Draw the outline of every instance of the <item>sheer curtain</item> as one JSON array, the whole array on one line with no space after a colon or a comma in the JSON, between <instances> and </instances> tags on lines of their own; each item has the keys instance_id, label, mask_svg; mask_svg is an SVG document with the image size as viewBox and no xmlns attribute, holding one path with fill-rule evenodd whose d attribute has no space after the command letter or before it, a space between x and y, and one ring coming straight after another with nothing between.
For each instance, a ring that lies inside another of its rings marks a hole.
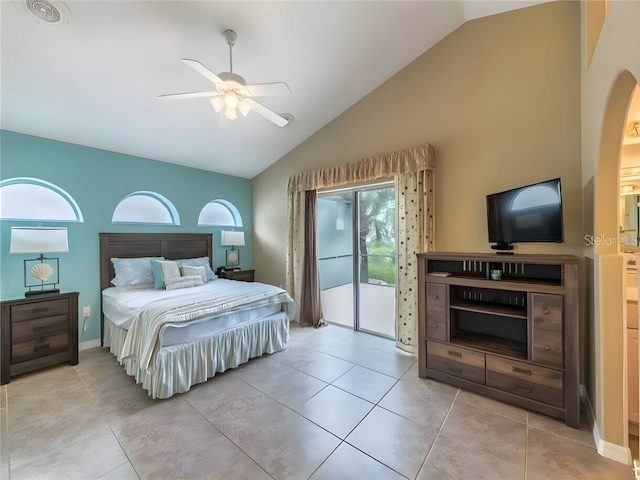
<instances>
[{"instance_id":1,"label":"sheer curtain","mask_svg":"<svg viewBox=\"0 0 640 480\"><path fill-rule=\"evenodd\" d=\"M324 323L319 300L318 263L316 250L306 252L309 248L316 249L314 240L313 247L308 247L305 238L305 233L313 230L315 235L315 201L318 189L360 183L393 176L396 181L396 192L402 191L402 198L398 198L398 273L396 333L396 345L408 351L415 351L416 344L417 318L417 274L415 253L432 248L433 226L433 178L435 167L434 149L429 143L419 146L385 154L361 159L354 162L301 173L290 177L288 185L288 234L286 286L298 306L298 319L304 324L320 325ZM312 286L315 281L318 301L313 308L306 304L316 296L303 296L304 288ZM307 196L313 196L313 210L307 213ZM307 318L302 312L314 311L314 316ZM411 245L407 245L410 237Z\"/></svg>"}]
</instances>

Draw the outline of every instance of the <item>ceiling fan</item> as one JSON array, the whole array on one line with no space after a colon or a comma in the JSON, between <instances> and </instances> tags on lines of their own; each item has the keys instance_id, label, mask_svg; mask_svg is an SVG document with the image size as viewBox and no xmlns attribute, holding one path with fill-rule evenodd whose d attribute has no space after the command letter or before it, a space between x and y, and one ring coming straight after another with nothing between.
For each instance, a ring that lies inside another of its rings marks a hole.
<instances>
[{"instance_id":1,"label":"ceiling fan","mask_svg":"<svg viewBox=\"0 0 640 480\"><path fill-rule=\"evenodd\" d=\"M293 119L292 115L276 113L256 101L252 97L267 96L290 95L291 91L286 83L282 82L268 83L248 85L243 77L233 72L232 50L237 38L236 32L232 30L223 31L223 37L229 46L230 66L230 71L220 73L216 75L201 63L191 59L182 59L183 62L213 82L216 87L216 91L209 91L160 95L159 98L172 99L183 99L205 97L209 97L212 105L216 112L223 112L225 117L232 120L236 119L238 109L245 117L252 109L278 126L283 127L289 124Z\"/></svg>"}]
</instances>

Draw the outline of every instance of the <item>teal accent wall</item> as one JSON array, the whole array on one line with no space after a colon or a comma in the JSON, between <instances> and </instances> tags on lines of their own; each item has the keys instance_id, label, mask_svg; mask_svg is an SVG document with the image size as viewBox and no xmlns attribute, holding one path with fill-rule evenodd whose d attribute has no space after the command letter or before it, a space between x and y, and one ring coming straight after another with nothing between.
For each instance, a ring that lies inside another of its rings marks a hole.
<instances>
[{"instance_id":1,"label":"teal accent wall","mask_svg":"<svg viewBox=\"0 0 640 480\"><path fill-rule=\"evenodd\" d=\"M224 248L220 246L220 231L229 227L197 227L198 215L203 207L212 199L225 199L236 206L243 219L246 247L240 247L241 266L248 269L252 267L251 184L250 180L92 148L1 130L0 135L0 180L18 177L33 177L42 179L61 187L73 197L82 211L85 223L43 222L42 226L67 226L68 232L69 252L57 254L60 264L60 290L79 292L79 316L82 317L82 306L91 307L91 315L87 321L87 330L83 333L83 319L79 317L80 341L100 339L99 232L150 232L213 233L214 259L213 269L224 264ZM181 226L112 224L111 220L114 209L122 198L137 190L148 190L162 194L171 201L179 212ZM0 225L0 299L5 300L24 297L23 260L30 256L9 254L10 226L38 225L34 222L1 220Z\"/></svg>"}]
</instances>

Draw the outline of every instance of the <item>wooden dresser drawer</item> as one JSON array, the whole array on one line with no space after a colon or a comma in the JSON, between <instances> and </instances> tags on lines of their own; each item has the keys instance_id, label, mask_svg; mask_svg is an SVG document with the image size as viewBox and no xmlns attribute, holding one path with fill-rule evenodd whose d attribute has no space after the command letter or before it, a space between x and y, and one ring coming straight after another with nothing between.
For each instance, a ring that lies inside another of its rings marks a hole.
<instances>
[{"instance_id":1,"label":"wooden dresser drawer","mask_svg":"<svg viewBox=\"0 0 640 480\"><path fill-rule=\"evenodd\" d=\"M426 310L426 334L427 338L444 341L447 341L446 323L446 288L444 284L427 283L426 288L427 307Z\"/></svg>"},{"instance_id":2,"label":"wooden dresser drawer","mask_svg":"<svg viewBox=\"0 0 640 480\"><path fill-rule=\"evenodd\" d=\"M498 357L487 355L486 362L486 384L511 393L559 407L563 407L563 373L559 371Z\"/></svg>"},{"instance_id":3,"label":"wooden dresser drawer","mask_svg":"<svg viewBox=\"0 0 640 480\"><path fill-rule=\"evenodd\" d=\"M534 293L531 295L532 305L532 342L531 361L554 367L563 368L564 364L563 360L564 356L563 341L563 296L550 294L540 294Z\"/></svg>"},{"instance_id":4,"label":"wooden dresser drawer","mask_svg":"<svg viewBox=\"0 0 640 480\"><path fill-rule=\"evenodd\" d=\"M478 383L485 384L485 354L451 344L444 344L435 342L427 341L427 367L444 373L462 378Z\"/></svg>"},{"instance_id":5,"label":"wooden dresser drawer","mask_svg":"<svg viewBox=\"0 0 640 480\"><path fill-rule=\"evenodd\" d=\"M23 342L34 339L38 339L59 333L66 333L69 328L69 318L67 314L63 314L50 317L14 323L12 329L12 344Z\"/></svg>"},{"instance_id":6,"label":"wooden dresser drawer","mask_svg":"<svg viewBox=\"0 0 640 480\"><path fill-rule=\"evenodd\" d=\"M69 347L69 336L67 332L50 336L24 342L16 343L12 343L12 363L17 363L62 352L68 351Z\"/></svg>"},{"instance_id":7,"label":"wooden dresser drawer","mask_svg":"<svg viewBox=\"0 0 640 480\"><path fill-rule=\"evenodd\" d=\"M69 309L69 303L67 299L51 299L53 300L35 302L31 304L18 305L11 307L11 319L12 323L26 321L35 319L60 315L68 315Z\"/></svg>"}]
</instances>

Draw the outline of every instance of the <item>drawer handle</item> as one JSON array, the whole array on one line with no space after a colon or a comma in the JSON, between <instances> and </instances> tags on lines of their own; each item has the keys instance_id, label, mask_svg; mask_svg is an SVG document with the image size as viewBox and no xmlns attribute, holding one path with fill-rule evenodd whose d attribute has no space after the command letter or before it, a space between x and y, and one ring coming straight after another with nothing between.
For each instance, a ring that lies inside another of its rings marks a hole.
<instances>
[{"instance_id":1,"label":"drawer handle","mask_svg":"<svg viewBox=\"0 0 640 480\"><path fill-rule=\"evenodd\" d=\"M438 295L433 295L433 300L437 300L438 299Z\"/></svg>"},{"instance_id":2,"label":"drawer handle","mask_svg":"<svg viewBox=\"0 0 640 480\"><path fill-rule=\"evenodd\" d=\"M33 328L33 333L36 334L40 333L44 333L48 332L49 328L49 326L39 326Z\"/></svg>"},{"instance_id":3,"label":"drawer handle","mask_svg":"<svg viewBox=\"0 0 640 480\"><path fill-rule=\"evenodd\" d=\"M47 350L51 347L50 346L47 342L47 344L38 346L34 346L33 350L36 352L42 350Z\"/></svg>"},{"instance_id":4,"label":"drawer handle","mask_svg":"<svg viewBox=\"0 0 640 480\"><path fill-rule=\"evenodd\" d=\"M458 373L462 373L462 368L458 368L450 367L448 369L453 372Z\"/></svg>"},{"instance_id":5,"label":"drawer handle","mask_svg":"<svg viewBox=\"0 0 640 480\"><path fill-rule=\"evenodd\" d=\"M548 345L545 345L544 349L547 351L550 351L551 349L552 348Z\"/></svg>"},{"instance_id":6,"label":"drawer handle","mask_svg":"<svg viewBox=\"0 0 640 480\"><path fill-rule=\"evenodd\" d=\"M41 307L39 308L34 308L32 309L32 313L41 313L46 312L50 309L46 307Z\"/></svg>"},{"instance_id":7,"label":"drawer handle","mask_svg":"<svg viewBox=\"0 0 640 480\"><path fill-rule=\"evenodd\" d=\"M514 373L518 373L525 374L530 376L532 375L532 371L527 369L517 368L519 367L513 367L512 370Z\"/></svg>"},{"instance_id":8,"label":"drawer handle","mask_svg":"<svg viewBox=\"0 0 640 480\"><path fill-rule=\"evenodd\" d=\"M532 393L532 389L530 388L521 386L517 384L514 384L514 388L517 390L522 391L528 393Z\"/></svg>"},{"instance_id":9,"label":"drawer handle","mask_svg":"<svg viewBox=\"0 0 640 480\"><path fill-rule=\"evenodd\" d=\"M462 356L463 355L459 352L454 351L450 350L448 350L448 353L449 355L461 358Z\"/></svg>"},{"instance_id":10,"label":"drawer handle","mask_svg":"<svg viewBox=\"0 0 640 480\"><path fill-rule=\"evenodd\" d=\"M433 323L432 326L432 328L438 328L438 323Z\"/></svg>"},{"instance_id":11,"label":"drawer handle","mask_svg":"<svg viewBox=\"0 0 640 480\"><path fill-rule=\"evenodd\" d=\"M546 307L543 308L543 313L546 314L550 314L550 309Z\"/></svg>"}]
</instances>

